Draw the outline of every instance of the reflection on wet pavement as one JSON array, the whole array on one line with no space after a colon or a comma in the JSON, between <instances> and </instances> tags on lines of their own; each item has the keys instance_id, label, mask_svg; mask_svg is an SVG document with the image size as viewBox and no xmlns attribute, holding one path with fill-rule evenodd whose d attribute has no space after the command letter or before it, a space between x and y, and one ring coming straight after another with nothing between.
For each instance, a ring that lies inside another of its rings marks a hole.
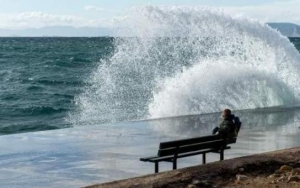
<instances>
[{"instance_id":1,"label":"reflection on wet pavement","mask_svg":"<svg viewBox=\"0 0 300 188\"><path fill-rule=\"evenodd\" d=\"M150 163L139 162L139 158L156 154L159 142L177 139L193 137L210 134L212 129L220 122L220 113L215 114L197 115L127 123L81 127L60 130L2 136L0 138L0 187L77 187L120 179L127 178L153 173L154 164ZM243 123L238 139L237 144L232 145L232 149L225 152L226 159L274 150L295 147L300 145L300 109L296 108L290 109L275 108L235 112L241 119ZM179 168L201 164L201 155L188 158L180 159L178 163ZM171 170L171 164L162 162L161 171ZM218 155L209 153L208 162L218 160Z\"/></svg>"}]
</instances>

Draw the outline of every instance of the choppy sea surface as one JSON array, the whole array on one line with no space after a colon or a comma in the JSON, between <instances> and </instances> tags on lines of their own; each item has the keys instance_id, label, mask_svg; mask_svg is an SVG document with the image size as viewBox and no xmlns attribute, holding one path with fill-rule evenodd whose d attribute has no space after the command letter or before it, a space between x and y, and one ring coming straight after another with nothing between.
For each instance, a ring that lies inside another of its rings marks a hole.
<instances>
[{"instance_id":1,"label":"choppy sea surface","mask_svg":"<svg viewBox=\"0 0 300 188\"><path fill-rule=\"evenodd\" d=\"M45 130L56 129L70 127L70 123L66 120L67 114L74 109L74 97L82 91L85 85L85 80L90 73L97 65L101 59L107 58L112 51L112 38L0 38L0 134L6 134Z\"/></svg>"}]
</instances>

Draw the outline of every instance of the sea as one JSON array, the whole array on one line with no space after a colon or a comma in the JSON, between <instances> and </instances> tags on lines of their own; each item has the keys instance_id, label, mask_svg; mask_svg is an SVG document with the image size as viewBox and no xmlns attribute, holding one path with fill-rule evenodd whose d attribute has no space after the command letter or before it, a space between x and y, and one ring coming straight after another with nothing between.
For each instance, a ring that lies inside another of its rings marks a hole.
<instances>
[{"instance_id":1,"label":"sea","mask_svg":"<svg viewBox=\"0 0 300 188\"><path fill-rule=\"evenodd\" d=\"M106 63L114 58L116 45L115 40L121 40L109 37L87 38L69 38L55 37L21 38L0 38L0 135L66 128L80 125L97 124L135 120L150 119L149 113L152 109L155 118L167 117L181 115L201 114L201 112L215 112L222 110L214 104L210 107L201 111L199 107L195 109L189 109L188 103L212 103L221 99L214 98L211 90L201 102L201 96L193 96L197 93L190 91L191 96L185 96L184 101L174 102L179 103L190 102L185 104L177 104L165 106L166 100L156 98L161 97L168 99L170 94L174 94L175 100L181 92L173 84L170 77L166 76L171 86L170 90L174 89L174 91L163 91L153 97L150 80L155 78L146 79L152 76L147 69L147 64L127 72L125 68L111 74L107 72L108 70L102 67ZM207 90L200 84L198 88L194 83L194 78L190 78L192 83L183 82L182 95L187 95L186 90ZM131 63L139 65L144 59L133 54L127 54L132 62L125 58L124 63ZM186 57L181 50L175 54L159 54L163 56L169 56L177 61ZM291 42L286 40L286 43L298 50L300 49L300 39L291 37ZM169 62L158 61L154 68L168 69ZM156 105L161 109L153 109L155 107L149 105L148 101L157 99L164 102ZM257 99L264 103L266 97L273 97L266 94ZM225 100L231 100L237 97L229 94ZM185 72L186 66L181 64L176 64ZM153 61L151 55L147 51L148 61ZM253 108L269 107L273 106L257 105ZM159 59L158 54L154 53L153 59ZM240 103L247 103L248 101L242 99ZM246 83L251 82L251 75ZM256 94L248 97L257 98ZM218 76L219 82L224 78ZM111 69L119 69L118 65ZM187 73L189 77L194 73ZM105 81L114 83L100 83ZM241 88L239 92L246 92ZM199 95L205 94L199 91ZM280 106L276 102L274 106ZM79 117L83 123L79 123ZM201 70L199 74L201 79ZM154 66L150 65L149 69ZM129 40L137 40L130 38ZM175 53L171 51L167 53ZM197 100L193 102L189 100Z\"/></svg>"},{"instance_id":2,"label":"sea","mask_svg":"<svg viewBox=\"0 0 300 188\"><path fill-rule=\"evenodd\" d=\"M102 102L98 101L97 97L101 98L101 92L97 90L101 88L101 84L96 83L94 86L89 80L92 74L104 64L102 61L109 59L114 55L115 46L115 38L106 37L92 38L63 38L59 37L17 38L0 38L0 107L0 134L8 134L66 128L76 125L70 120L71 114L78 111L79 105L76 100L84 100L79 97L87 98L101 107ZM147 99L151 97L151 92L144 92L140 93L139 87L148 87L148 85L143 86L143 80L139 79L129 72L124 72L125 76L124 80L117 81L127 83L122 83L117 91L122 93L116 93L116 103L119 102L116 106L123 106L130 109L108 109L115 111L120 110L120 116L116 118L112 117L109 119L103 115L103 112L99 107L94 104L87 111L94 110L93 114L97 117L103 117L94 119L85 118L88 123L104 123L128 120L135 120L144 119L148 117L146 113L139 115L136 108L135 103ZM300 39L292 38L290 44L300 51ZM130 97L134 102L130 101L130 104L121 104L127 103L126 98ZM141 76L148 73L142 70L138 74ZM133 81L137 85L132 86L131 79L138 79ZM165 114L165 117L171 116L175 113ZM158 65L158 68L166 66L164 65ZM194 103L201 103L200 99ZM174 115L188 115L178 113ZM105 79L111 80L108 75ZM190 88L198 91L199 88ZM100 88L94 88L96 84ZM103 105L111 105L104 102ZM102 76L100 71L98 77ZM92 94L92 89L96 89ZM210 98L212 103L214 98ZM197 109L193 113L197 113ZM108 112L104 112L106 116Z\"/></svg>"},{"instance_id":3,"label":"sea","mask_svg":"<svg viewBox=\"0 0 300 188\"><path fill-rule=\"evenodd\" d=\"M17 38L0 38L0 134L7 134L56 129L71 127L73 125L66 120L67 115L76 108L75 97L82 93L87 85L86 80L89 75L99 64L100 59L108 58L113 51L113 38L57 38L53 37L47 38Z\"/></svg>"},{"instance_id":4,"label":"sea","mask_svg":"<svg viewBox=\"0 0 300 188\"><path fill-rule=\"evenodd\" d=\"M225 152L225 159L299 146L300 116L300 38L288 38L265 24L251 19L229 15L217 9L198 7L159 7L148 6L134 8L125 16L113 37L79 37L75 38L61 37L0 37L0 187L76 187L128 178L153 173L153 164L140 162L139 158L154 155L157 151L159 142L208 135L221 120L220 113L224 108L229 108L242 120L242 126L237 143L233 145L231 150ZM179 161L179 168L197 165L201 161L198 156ZM218 156L211 154L207 162L218 161ZM170 170L170 164L161 164L161 171Z\"/></svg>"}]
</instances>

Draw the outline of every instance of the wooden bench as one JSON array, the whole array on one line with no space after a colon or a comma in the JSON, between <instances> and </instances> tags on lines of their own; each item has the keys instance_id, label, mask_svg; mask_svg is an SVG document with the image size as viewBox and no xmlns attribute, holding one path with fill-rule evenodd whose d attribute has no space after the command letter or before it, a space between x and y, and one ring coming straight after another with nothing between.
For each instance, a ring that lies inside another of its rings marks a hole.
<instances>
[{"instance_id":1,"label":"wooden bench","mask_svg":"<svg viewBox=\"0 0 300 188\"><path fill-rule=\"evenodd\" d=\"M202 163L205 164L206 162L206 154L211 152L220 154L220 160L224 160L224 150L232 148L227 144L236 143L237 137L233 138L229 140L224 139L221 135L210 135L209 136L199 137L180 140L171 141L165 142L160 143L158 153L156 156L153 156L144 158L140 158L140 161L146 162L150 162L155 163L155 173L159 173L159 162L173 162L173 169L177 169L177 159L202 154ZM241 124L235 129L238 133L241 125Z\"/></svg>"}]
</instances>

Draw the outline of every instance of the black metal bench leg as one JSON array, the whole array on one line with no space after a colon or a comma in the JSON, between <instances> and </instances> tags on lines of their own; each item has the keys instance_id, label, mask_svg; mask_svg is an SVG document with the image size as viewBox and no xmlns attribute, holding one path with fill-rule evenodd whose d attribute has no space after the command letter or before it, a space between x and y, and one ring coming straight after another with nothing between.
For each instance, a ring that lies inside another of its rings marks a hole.
<instances>
[{"instance_id":1,"label":"black metal bench leg","mask_svg":"<svg viewBox=\"0 0 300 188\"><path fill-rule=\"evenodd\" d=\"M220 152L220 160L224 160L224 149L221 149Z\"/></svg>"},{"instance_id":2,"label":"black metal bench leg","mask_svg":"<svg viewBox=\"0 0 300 188\"><path fill-rule=\"evenodd\" d=\"M173 170L177 169L177 159L174 159L173 162Z\"/></svg>"},{"instance_id":3,"label":"black metal bench leg","mask_svg":"<svg viewBox=\"0 0 300 188\"><path fill-rule=\"evenodd\" d=\"M202 156L202 164L206 164L206 153L203 153Z\"/></svg>"},{"instance_id":4,"label":"black metal bench leg","mask_svg":"<svg viewBox=\"0 0 300 188\"><path fill-rule=\"evenodd\" d=\"M178 153L177 153L179 149L178 145L176 148L176 152L173 159L173 170L177 169L177 161Z\"/></svg>"},{"instance_id":5,"label":"black metal bench leg","mask_svg":"<svg viewBox=\"0 0 300 188\"><path fill-rule=\"evenodd\" d=\"M158 173L159 171L159 163L157 162L155 162L155 173Z\"/></svg>"}]
</instances>

